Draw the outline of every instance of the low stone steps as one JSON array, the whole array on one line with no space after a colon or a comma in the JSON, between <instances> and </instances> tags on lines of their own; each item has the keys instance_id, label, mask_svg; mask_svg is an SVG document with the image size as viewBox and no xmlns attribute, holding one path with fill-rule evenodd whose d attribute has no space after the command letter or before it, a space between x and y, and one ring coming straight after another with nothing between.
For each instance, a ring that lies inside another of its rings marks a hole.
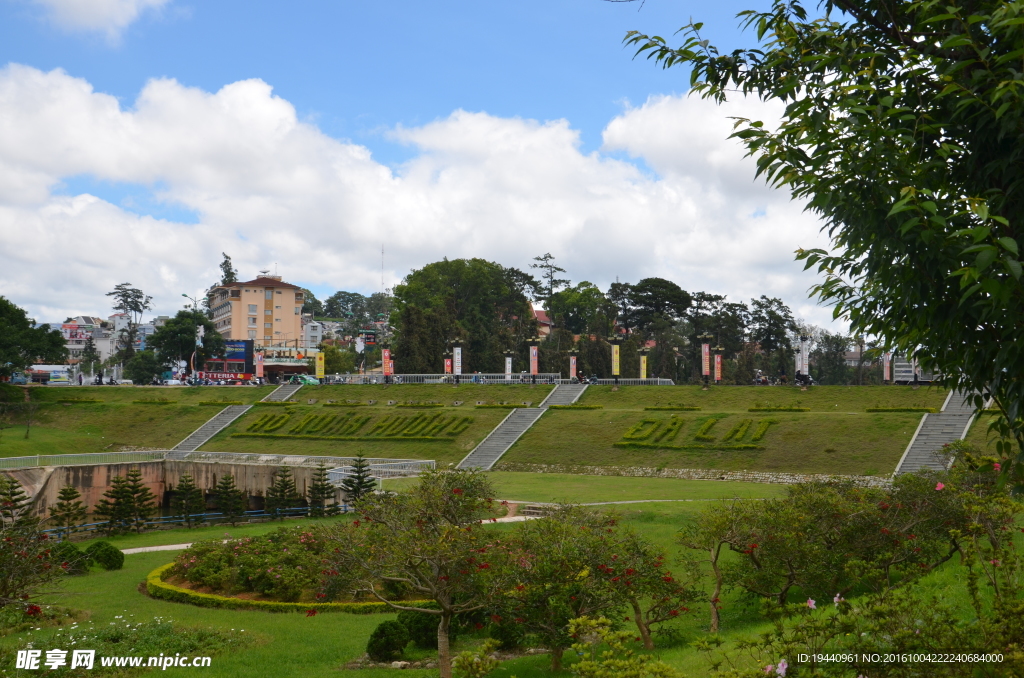
<instances>
[{"instance_id":1,"label":"low stone steps","mask_svg":"<svg viewBox=\"0 0 1024 678\"><path fill-rule=\"evenodd\" d=\"M965 436L975 416L973 404L968 401L965 394L958 392L951 392L939 413L929 413L924 415L894 474L911 473L921 470L947 470L952 460L950 456L942 452L943 446L961 439Z\"/></svg>"}]
</instances>

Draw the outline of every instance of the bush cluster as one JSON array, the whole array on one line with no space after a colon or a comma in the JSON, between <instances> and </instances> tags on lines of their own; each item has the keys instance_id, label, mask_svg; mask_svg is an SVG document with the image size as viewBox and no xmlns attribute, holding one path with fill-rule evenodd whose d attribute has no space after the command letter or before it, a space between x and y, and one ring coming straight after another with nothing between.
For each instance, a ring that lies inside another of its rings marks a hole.
<instances>
[{"instance_id":1,"label":"bush cluster","mask_svg":"<svg viewBox=\"0 0 1024 678\"><path fill-rule=\"evenodd\" d=\"M118 570L123 567L125 555L121 551L108 542L100 541L89 546L85 551L86 556L108 570Z\"/></svg>"}]
</instances>

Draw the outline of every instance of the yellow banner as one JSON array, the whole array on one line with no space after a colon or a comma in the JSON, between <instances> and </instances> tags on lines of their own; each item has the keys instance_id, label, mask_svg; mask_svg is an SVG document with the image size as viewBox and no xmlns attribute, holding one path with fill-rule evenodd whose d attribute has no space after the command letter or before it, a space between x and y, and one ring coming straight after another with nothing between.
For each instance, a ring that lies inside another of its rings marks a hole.
<instances>
[{"instance_id":1,"label":"yellow banner","mask_svg":"<svg viewBox=\"0 0 1024 678\"><path fill-rule=\"evenodd\" d=\"M641 354L640 359L640 379L647 379L647 355Z\"/></svg>"},{"instance_id":2,"label":"yellow banner","mask_svg":"<svg viewBox=\"0 0 1024 678\"><path fill-rule=\"evenodd\" d=\"M611 348L612 354L612 375L617 377L620 373L620 356L619 345L613 344Z\"/></svg>"},{"instance_id":3,"label":"yellow banner","mask_svg":"<svg viewBox=\"0 0 1024 678\"><path fill-rule=\"evenodd\" d=\"M324 353L321 352L316 354L316 374L316 378L320 379L324 378L325 374L325 358Z\"/></svg>"}]
</instances>

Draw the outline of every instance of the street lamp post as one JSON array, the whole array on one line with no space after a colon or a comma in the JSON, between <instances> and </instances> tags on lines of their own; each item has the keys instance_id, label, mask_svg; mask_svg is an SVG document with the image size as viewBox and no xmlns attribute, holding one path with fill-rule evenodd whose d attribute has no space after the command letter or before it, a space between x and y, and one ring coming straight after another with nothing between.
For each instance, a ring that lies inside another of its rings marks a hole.
<instances>
[{"instance_id":1,"label":"street lamp post","mask_svg":"<svg viewBox=\"0 0 1024 678\"><path fill-rule=\"evenodd\" d=\"M702 353L702 372L704 385L702 390L708 390L709 386L710 368L710 342L714 337L709 333L704 333L696 337L701 341Z\"/></svg>"},{"instance_id":2,"label":"street lamp post","mask_svg":"<svg viewBox=\"0 0 1024 678\"><path fill-rule=\"evenodd\" d=\"M194 382L195 365L195 361L198 349L203 345L199 336L198 311L198 299L182 292L182 296L192 301L193 305L194 335L195 344L193 350L190 360L190 376Z\"/></svg>"},{"instance_id":3,"label":"street lamp post","mask_svg":"<svg viewBox=\"0 0 1024 678\"><path fill-rule=\"evenodd\" d=\"M505 360L505 373L506 381L512 381L512 376L513 360L515 355L515 351L508 349L503 352Z\"/></svg>"}]
</instances>

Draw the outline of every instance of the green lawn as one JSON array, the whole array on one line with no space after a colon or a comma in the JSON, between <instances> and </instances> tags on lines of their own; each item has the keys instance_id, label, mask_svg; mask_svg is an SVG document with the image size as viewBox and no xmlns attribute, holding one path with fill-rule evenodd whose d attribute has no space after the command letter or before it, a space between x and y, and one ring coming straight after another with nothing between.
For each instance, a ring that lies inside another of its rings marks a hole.
<instances>
[{"instance_id":1,"label":"green lawn","mask_svg":"<svg viewBox=\"0 0 1024 678\"><path fill-rule=\"evenodd\" d=\"M399 403L432 401L450 405L458 401L471 406L478 402L493 403L504 401L519 405L525 402L532 402L533 406L539 405L553 387L548 385L494 384L487 385L463 383L458 386L446 384L351 385L305 386L296 394L296 400L304 403L310 399L343 401L348 400L363 402L375 400L377 406L385 406L389 400Z\"/></svg>"},{"instance_id":2,"label":"green lawn","mask_svg":"<svg viewBox=\"0 0 1024 678\"><path fill-rule=\"evenodd\" d=\"M643 478L506 472L496 471L487 476L495 485L497 497L501 499L534 502L584 503L622 501L665 500L701 500L776 497L785 494L785 486L753 483L673 479L667 478ZM397 491L413 485L417 479L396 479L385 481L384 488ZM650 505L644 505L644 510L659 510Z\"/></svg>"},{"instance_id":3,"label":"green lawn","mask_svg":"<svg viewBox=\"0 0 1024 678\"><path fill-rule=\"evenodd\" d=\"M286 408L255 407L203 446L201 450L250 453L340 456L345 457L357 456L408 459L433 459L439 464L458 463L510 413L502 409L478 409L468 406L437 408L426 410L381 406L351 408L328 408L317 405L297 405ZM467 417L473 420L464 431L453 437L441 435L439 441L417 441L383 437L374 439L353 441L292 438L257 438L233 437L233 434L246 432L250 425L266 413L290 413L289 423L274 433L287 436L289 428L308 414L344 415L353 410L357 416L368 416L372 419L359 431L363 435L378 421L390 415L412 417L423 412L461 418Z\"/></svg>"},{"instance_id":4,"label":"green lawn","mask_svg":"<svg viewBox=\"0 0 1024 678\"><path fill-rule=\"evenodd\" d=\"M629 386L615 386L589 386L579 402L588 405L601 405L606 409L641 410L645 407L670 406L699 406L704 411L743 412L752 407L792 406L809 408L814 412L864 412L867 408L884 407L941 407L949 391L935 387L922 387L916 390L905 386L814 386L803 392L799 387L731 386L714 386L705 392L700 386L690 385L669 387Z\"/></svg>"},{"instance_id":5,"label":"green lawn","mask_svg":"<svg viewBox=\"0 0 1024 678\"><path fill-rule=\"evenodd\" d=\"M563 464L587 466L623 466L763 471L885 476L891 473L913 435L922 415L914 413L813 413L679 412L674 416L683 420L682 428L671 445L730 445L722 439L739 421L750 419L752 423L741 443L760 445L766 449L632 449L612 446L635 424L646 418L666 427L673 413L661 411L610 410L554 410L544 415L502 458L501 463ZM702 423L712 417L719 420L708 433L714 442L702 443L694 439ZM751 441L759 421L775 420L761 441Z\"/></svg>"},{"instance_id":6,"label":"green lawn","mask_svg":"<svg viewBox=\"0 0 1024 678\"><path fill-rule=\"evenodd\" d=\"M275 390L277 386L200 386L196 387L178 386L171 387L109 386L78 386L74 387L31 387L29 391L33 400L44 402L55 402L59 400L96 399L109 403L131 403L137 400L169 400L184 404L193 404L203 401L240 401L244 403L251 403L261 399Z\"/></svg>"}]
</instances>

